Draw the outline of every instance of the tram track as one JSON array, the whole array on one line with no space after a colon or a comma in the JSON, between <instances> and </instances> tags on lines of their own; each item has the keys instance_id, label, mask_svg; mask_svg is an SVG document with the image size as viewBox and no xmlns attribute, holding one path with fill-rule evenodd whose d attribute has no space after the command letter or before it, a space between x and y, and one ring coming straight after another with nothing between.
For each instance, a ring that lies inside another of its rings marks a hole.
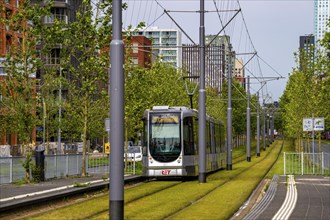
<instances>
[{"instance_id":1,"label":"tram track","mask_svg":"<svg viewBox=\"0 0 330 220\"><path fill-rule=\"evenodd\" d=\"M253 165L241 170L234 175L228 176L222 180L217 180L219 172L208 175L210 183L206 183L207 187L203 187L203 192L196 193L191 187L196 185L196 181L157 181L141 179L134 182L137 184L129 185L125 185L125 214L131 211L126 211L135 209L130 207L140 206L140 204L147 204L154 200L158 200L158 204L153 207L164 206L164 202L168 206L169 201L163 201L162 198L172 194L174 192L177 194L173 198L182 197L189 197L186 202L179 204L179 209L176 205L172 211L161 217L153 216L153 219L157 218L160 219L169 219L181 212L182 212L209 195L213 192L225 185L225 184L238 177L247 170L254 166L256 166L268 156L265 155L262 160ZM108 217L108 207L86 215L77 217L77 219L98 219L104 217ZM236 158L232 158L236 168L239 164L245 162L245 154L239 154ZM109 200L107 192L100 196L100 199ZM82 195L86 193L84 188L81 188L80 194ZM231 171L220 171L220 176L224 172L230 173ZM135 217L137 213L131 213L131 218ZM62 194L62 198L67 196ZM50 197L47 202L51 202ZM194 194L190 197L188 195L190 194ZM266 153L269 154L270 150Z\"/></svg>"},{"instance_id":2,"label":"tram track","mask_svg":"<svg viewBox=\"0 0 330 220\"><path fill-rule=\"evenodd\" d=\"M264 161L267 157L264 157L263 159L259 161L255 164L242 170L230 179L229 179L221 184L220 183L217 187L210 191L202 197L192 203L188 206L181 210L179 210L176 212L167 217L166 219L171 219L177 214L185 210L195 203L202 200L217 190L221 187L222 187L226 184L238 178L240 178L241 175L248 170L256 166L257 166ZM276 162L277 158L272 164L267 170L267 171L260 182L263 181L264 177L273 166ZM238 163L245 161L246 160L239 160L235 162ZM281 150L279 151L279 155L283 147L283 142L281 145ZM267 155L271 153L269 151Z\"/></svg>"},{"instance_id":3,"label":"tram track","mask_svg":"<svg viewBox=\"0 0 330 220\"><path fill-rule=\"evenodd\" d=\"M137 207L142 204L147 204L145 208L146 210L151 209L155 209L151 207L158 207L165 203L169 210L172 206L165 198L163 201L164 195L172 193L175 194L175 198L190 197L185 190L186 187L189 187L189 182L180 182L170 187L150 194L145 196L138 199L130 200L125 201L125 218L131 219L138 218L137 213L133 210ZM160 216L152 216L155 219L171 219L190 208L195 204L204 199L216 191L230 182L241 178L244 173L251 168L259 166L268 156L264 156L261 160L254 164L241 170L234 175L221 181L221 180L214 184L210 184L211 186L206 190L202 194L202 196L198 196L187 200L184 204L178 205L181 208L175 207L172 212L167 212L166 216L158 215ZM106 214L108 214L108 210L106 210L106 213L98 213L97 215L89 216L88 219L97 219L105 217ZM235 166L239 166L239 163L245 163L245 160L241 160L241 157L235 158L241 162L236 161ZM212 182L212 179L217 179L217 173L209 175L209 178ZM152 217L145 214L143 218L150 218ZM267 155L270 154L271 151L267 151ZM194 180L192 184L197 184ZM159 200L155 203L154 200ZM156 211L152 212L156 214ZM271 164L275 163L276 160ZM219 173L224 172L223 170ZM267 170L265 174L269 171Z\"/></svg>"}]
</instances>

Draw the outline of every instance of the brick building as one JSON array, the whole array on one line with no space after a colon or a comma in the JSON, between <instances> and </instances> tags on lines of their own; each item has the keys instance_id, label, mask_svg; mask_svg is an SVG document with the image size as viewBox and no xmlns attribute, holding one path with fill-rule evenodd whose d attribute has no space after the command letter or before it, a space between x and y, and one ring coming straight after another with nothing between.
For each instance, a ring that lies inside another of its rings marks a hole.
<instances>
[{"instance_id":1,"label":"brick building","mask_svg":"<svg viewBox=\"0 0 330 220\"><path fill-rule=\"evenodd\" d=\"M4 64L6 60L6 55L13 46L17 44L20 38L22 37L20 33L16 32L11 29L9 24L1 22L0 25L0 84L5 83L7 75L6 73ZM13 15L17 12L18 8L19 0L1 0L3 1L0 5L3 9L0 13L0 17L6 21ZM0 145L8 144L15 145L17 144L17 136L16 133L10 134L4 130L2 132L0 129ZM0 117L5 114L9 110L0 103ZM0 101L1 103L4 95L0 94Z\"/></svg>"},{"instance_id":2,"label":"brick building","mask_svg":"<svg viewBox=\"0 0 330 220\"><path fill-rule=\"evenodd\" d=\"M150 66L152 61L151 47L152 43L151 40L143 36L132 36L131 40L132 42L132 46L131 57L133 64L137 65L141 67L146 68Z\"/></svg>"}]
</instances>

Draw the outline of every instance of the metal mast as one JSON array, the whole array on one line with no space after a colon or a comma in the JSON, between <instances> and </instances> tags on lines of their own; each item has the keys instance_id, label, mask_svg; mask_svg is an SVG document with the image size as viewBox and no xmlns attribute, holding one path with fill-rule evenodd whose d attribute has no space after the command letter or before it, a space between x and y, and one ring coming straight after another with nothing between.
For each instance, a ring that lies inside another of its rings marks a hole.
<instances>
[{"instance_id":1,"label":"metal mast","mask_svg":"<svg viewBox=\"0 0 330 220\"><path fill-rule=\"evenodd\" d=\"M123 67L124 61L124 45L122 39L122 0L112 0L112 16L113 20L112 24L113 32L112 40L110 46L110 73L109 77L110 81L110 142L111 149L110 160L110 203L109 213L110 219L124 219L124 169L123 164L124 146L124 71Z\"/></svg>"},{"instance_id":2,"label":"metal mast","mask_svg":"<svg viewBox=\"0 0 330 220\"><path fill-rule=\"evenodd\" d=\"M200 52L200 84L198 101L199 103L198 110L199 110L198 114L199 118L198 122L199 126L198 134L199 138L199 183L206 183L206 101L205 78L205 28L204 23L205 13L204 8L205 4L204 0L200 0L200 24L199 33L200 49L199 54Z\"/></svg>"}]
</instances>

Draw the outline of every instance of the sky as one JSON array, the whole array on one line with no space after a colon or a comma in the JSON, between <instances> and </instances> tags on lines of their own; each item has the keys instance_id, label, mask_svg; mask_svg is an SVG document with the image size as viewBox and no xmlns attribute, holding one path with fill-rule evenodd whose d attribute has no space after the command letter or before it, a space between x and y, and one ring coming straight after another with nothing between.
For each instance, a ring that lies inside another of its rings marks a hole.
<instances>
[{"instance_id":1,"label":"sky","mask_svg":"<svg viewBox=\"0 0 330 220\"><path fill-rule=\"evenodd\" d=\"M296 65L294 53L298 51L299 43L299 36L313 33L314 11L314 0L242 0L238 3L232 0L205 0L205 10L210 11L205 14L205 30L206 34L217 34L225 23L234 17L225 30L225 34L230 35L232 40L234 50L239 54L256 52L260 58L253 57L247 66L247 74L258 79L251 79L251 93L254 93L261 88L260 76L271 77L277 77L281 76L284 78L277 80L270 79L261 91L264 99L268 93L268 102L279 100L284 90L288 79L288 75ZM164 13L164 9L172 11L168 13L195 42L199 43L199 13L195 13L200 9L200 0L194 0L132 0L124 1L128 3L128 8L123 14L123 26L134 25L139 21L144 21L149 26L156 26L159 28L177 28L177 25ZM235 16L236 11L215 13L216 7L219 10L242 9L241 13ZM251 58L252 54L241 56L246 61ZM182 43L191 43L183 34L183 39Z\"/></svg>"}]
</instances>

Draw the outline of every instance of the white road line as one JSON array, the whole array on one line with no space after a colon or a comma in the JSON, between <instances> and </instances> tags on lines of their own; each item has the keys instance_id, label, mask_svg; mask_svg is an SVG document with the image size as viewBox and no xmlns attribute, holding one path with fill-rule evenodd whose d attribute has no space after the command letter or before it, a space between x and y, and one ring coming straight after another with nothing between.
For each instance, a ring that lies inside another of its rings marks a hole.
<instances>
[{"instance_id":1,"label":"white road line","mask_svg":"<svg viewBox=\"0 0 330 220\"><path fill-rule=\"evenodd\" d=\"M284 202L281 207L272 219L273 220L282 220L289 219L290 216L295 207L297 200L297 191L293 175L289 175L288 177L289 177L286 197Z\"/></svg>"}]
</instances>

